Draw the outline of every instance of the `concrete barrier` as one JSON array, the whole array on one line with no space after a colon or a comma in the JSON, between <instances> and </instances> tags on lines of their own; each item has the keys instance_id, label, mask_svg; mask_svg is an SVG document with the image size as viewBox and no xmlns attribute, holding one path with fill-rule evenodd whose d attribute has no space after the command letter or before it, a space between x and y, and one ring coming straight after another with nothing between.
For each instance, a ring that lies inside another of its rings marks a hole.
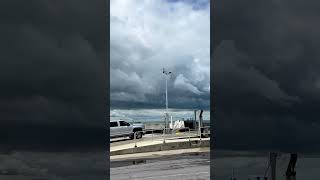
<instances>
[{"instance_id":1,"label":"concrete barrier","mask_svg":"<svg viewBox=\"0 0 320 180\"><path fill-rule=\"evenodd\" d=\"M146 146L144 146L133 148L119 150L110 152L110 156L128 154L138 153L149 152L164 151L168 150L185 149L201 147L210 147L210 140L202 140L200 143L200 140L192 140L194 141L178 142L174 142L158 144Z\"/></svg>"}]
</instances>

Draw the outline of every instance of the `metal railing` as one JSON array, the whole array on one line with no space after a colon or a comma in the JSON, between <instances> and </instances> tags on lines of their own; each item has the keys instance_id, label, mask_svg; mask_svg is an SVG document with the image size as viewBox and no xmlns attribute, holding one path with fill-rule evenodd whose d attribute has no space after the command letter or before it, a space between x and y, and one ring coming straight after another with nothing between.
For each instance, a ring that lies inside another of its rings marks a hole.
<instances>
[{"instance_id":1,"label":"metal railing","mask_svg":"<svg viewBox=\"0 0 320 180\"><path fill-rule=\"evenodd\" d=\"M207 127L203 127L199 128L201 129L200 131L197 129L192 129L188 127L184 128L170 129L172 128L153 129L147 129L143 131L135 131L133 137L134 135L133 141L134 139L134 146L135 148L138 147L136 143L140 141L137 138L138 133L147 134L151 134L151 140L152 142L156 140L161 141L165 144L167 141L172 140L184 138L189 140L190 143L192 137L193 138L199 138L201 145L202 138L206 137L210 137L208 136L210 133L209 129L210 127L208 125Z\"/></svg>"},{"instance_id":2,"label":"metal railing","mask_svg":"<svg viewBox=\"0 0 320 180\"><path fill-rule=\"evenodd\" d=\"M142 138L144 133L146 132L144 131L135 131L133 135L134 142L134 146L136 149L137 145L137 136L138 134L140 138Z\"/></svg>"}]
</instances>

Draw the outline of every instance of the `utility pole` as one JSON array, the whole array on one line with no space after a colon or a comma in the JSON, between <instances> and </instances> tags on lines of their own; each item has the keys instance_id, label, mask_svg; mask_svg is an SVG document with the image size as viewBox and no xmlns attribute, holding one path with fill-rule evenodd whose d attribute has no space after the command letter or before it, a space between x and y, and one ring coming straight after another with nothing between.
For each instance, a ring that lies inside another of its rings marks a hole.
<instances>
[{"instance_id":1,"label":"utility pole","mask_svg":"<svg viewBox=\"0 0 320 180\"><path fill-rule=\"evenodd\" d=\"M197 120L197 115L196 117L197 113L197 110L194 110L194 118L193 125L193 129L196 129L196 124L197 122L196 118Z\"/></svg>"},{"instance_id":2,"label":"utility pole","mask_svg":"<svg viewBox=\"0 0 320 180\"><path fill-rule=\"evenodd\" d=\"M203 110L200 110L199 119L198 128L200 139L202 136L202 134L203 130L202 128L203 124L202 126L203 121L202 123L203 119L202 118Z\"/></svg>"},{"instance_id":3,"label":"utility pole","mask_svg":"<svg viewBox=\"0 0 320 180\"><path fill-rule=\"evenodd\" d=\"M165 75L166 79L166 105L165 120L165 128L169 128L168 123L169 116L168 111L168 92L167 88L168 84L167 86L168 82L167 84L168 78L168 76L170 76L172 72L170 71L165 70L165 68L163 68L163 74ZM168 129L164 130L167 131L167 130Z\"/></svg>"},{"instance_id":4,"label":"utility pole","mask_svg":"<svg viewBox=\"0 0 320 180\"><path fill-rule=\"evenodd\" d=\"M168 113L168 97L167 84L168 75L166 72L166 113Z\"/></svg>"}]
</instances>

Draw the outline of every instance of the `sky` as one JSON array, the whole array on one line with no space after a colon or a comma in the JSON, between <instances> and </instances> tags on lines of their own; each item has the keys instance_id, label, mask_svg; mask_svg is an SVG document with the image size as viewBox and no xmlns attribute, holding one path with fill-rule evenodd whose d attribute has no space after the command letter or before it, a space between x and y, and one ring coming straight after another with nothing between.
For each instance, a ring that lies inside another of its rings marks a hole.
<instances>
[{"instance_id":1,"label":"sky","mask_svg":"<svg viewBox=\"0 0 320 180\"><path fill-rule=\"evenodd\" d=\"M105 71L106 57L106 37L107 33L105 9L106 5L104 1L81 1L73 0L63 1L45 0L20 1L2 0L0 4L0 102L0 176L2 180L17 179L21 180L42 179L70 180L75 179L102 179L106 177L107 167L105 152L106 137L106 131L104 114L105 110L105 87L106 75Z\"/></svg>"},{"instance_id":2,"label":"sky","mask_svg":"<svg viewBox=\"0 0 320 180\"><path fill-rule=\"evenodd\" d=\"M106 46L107 25L109 17L106 13L104 1L61 1L45 0L21 1L1 0L0 5L0 118L1 160L7 163L0 166L1 173L7 170L16 175L27 179L41 174L59 179L72 179L71 176L80 175L90 165L89 172L84 173L92 179L101 179L104 175L105 162L96 160L105 158L105 149L99 154L91 150L95 148L104 148L106 131L104 112L106 111L105 94L110 93L113 108L163 108L165 104L164 99L164 78L162 74L162 66L174 72L174 76L169 82L169 107L182 109L189 108L209 108L210 83L215 87L215 112L216 148L235 149L273 149L287 151L311 151L316 152L320 151L319 134L320 80L319 67L320 49L318 0L301 1L295 0L272 1L256 0L237 1L233 0L215 1L214 39L211 43L215 49L213 64L209 60L209 10L205 5L197 6L197 1L123 1L119 0L111 1L110 31L111 88L109 92L105 91L106 78L105 74ZM73 151L91 152L92 156L86 154L60 153L67 148L73 148ZM210 70L215 78L210 82L209 78ZM73 172L66 172L67 167L74 167ZM40 151L52 151L41 155ZM67 166L60 166L62 161Z\"/></svg>"},{"instance_id":3,"label":"sky","mask_svg":"<svg viewBox=\"0 0 320 180\"><path fill-rule=\"evenodd\" d=\"M140 108L154 108L156 109L165 107L165 77L162 73L162 67L173 72L173 76L168 80L168 91L169 107L180 109L190 108L203 109L209 109L210 105L210 13L210 9L207 1L169 1L161 0L157 1L143 0L110 0L110 90L111 108L119 109Z\"/></svg>"},{"instance_id":4,"label":"sky","mask_svg":"<svg viewBox=\"0 0 320 180\"><path fill-rule=\"evenodd\" d=\"M79 1L56 2L52 1L37 1L16 3L5 0L0 3L1 18L0 31L0 80L1 84L0 93L0 140L2 146L6 144L16 147L24 146L30 149L40 143L53 145L57 147L67 144L71 146L100 143L99 136L104 135L104 119L103 114L105 106L105 62L106 52L105 48L106 34L104 9L97 8L104 4L99 2ZM77 142L73 139L78 133L83 135L84 139ZM55 139L64 136L58 143ZM97 140L90 140L85 137L92 137Z\"/></svg>"},{"instance_id":5,"label":"sky","mask_svg":"<svg viewBox=\"0 0 320 180\"><path fill-rule=\"evenodd\" d=\"M314 0L302 1L293 0L273 1L266 1L262 0L250 1L226 0L222 1L215 1L214 24L214 39L213 62L211 70L214 76L215 98L215 113L216 147L226 149L244 149L309 152L320 152L320 116L319 112L320 102L320 53L320 38L319 34L320 28L318 21L320 14L318 10L320 3Z\"/></svg>"}]
</instances>

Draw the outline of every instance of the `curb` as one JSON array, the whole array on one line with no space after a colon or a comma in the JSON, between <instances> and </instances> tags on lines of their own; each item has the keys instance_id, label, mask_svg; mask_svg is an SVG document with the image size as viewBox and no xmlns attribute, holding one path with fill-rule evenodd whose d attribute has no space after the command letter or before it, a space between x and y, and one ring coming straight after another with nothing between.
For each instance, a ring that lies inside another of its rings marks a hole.
<instances>
[{"instance_id":1,"label":"curb","mask_svg":"<svg viewBox=\"0 0 320 180\"><path fill-rule=\"evenodd\" d=\"M180 142L175 142L159 144L147 146L143 146L134 148L125 149L121 150L113 151L110 152L110 156L120 155L137 153L152 152L161 151L174 150L181 149L185 149L201 147L210 147L210 140L202 140L200 143L200 140L192 140L194 141Z\"/></svg>"}]
</instances>

